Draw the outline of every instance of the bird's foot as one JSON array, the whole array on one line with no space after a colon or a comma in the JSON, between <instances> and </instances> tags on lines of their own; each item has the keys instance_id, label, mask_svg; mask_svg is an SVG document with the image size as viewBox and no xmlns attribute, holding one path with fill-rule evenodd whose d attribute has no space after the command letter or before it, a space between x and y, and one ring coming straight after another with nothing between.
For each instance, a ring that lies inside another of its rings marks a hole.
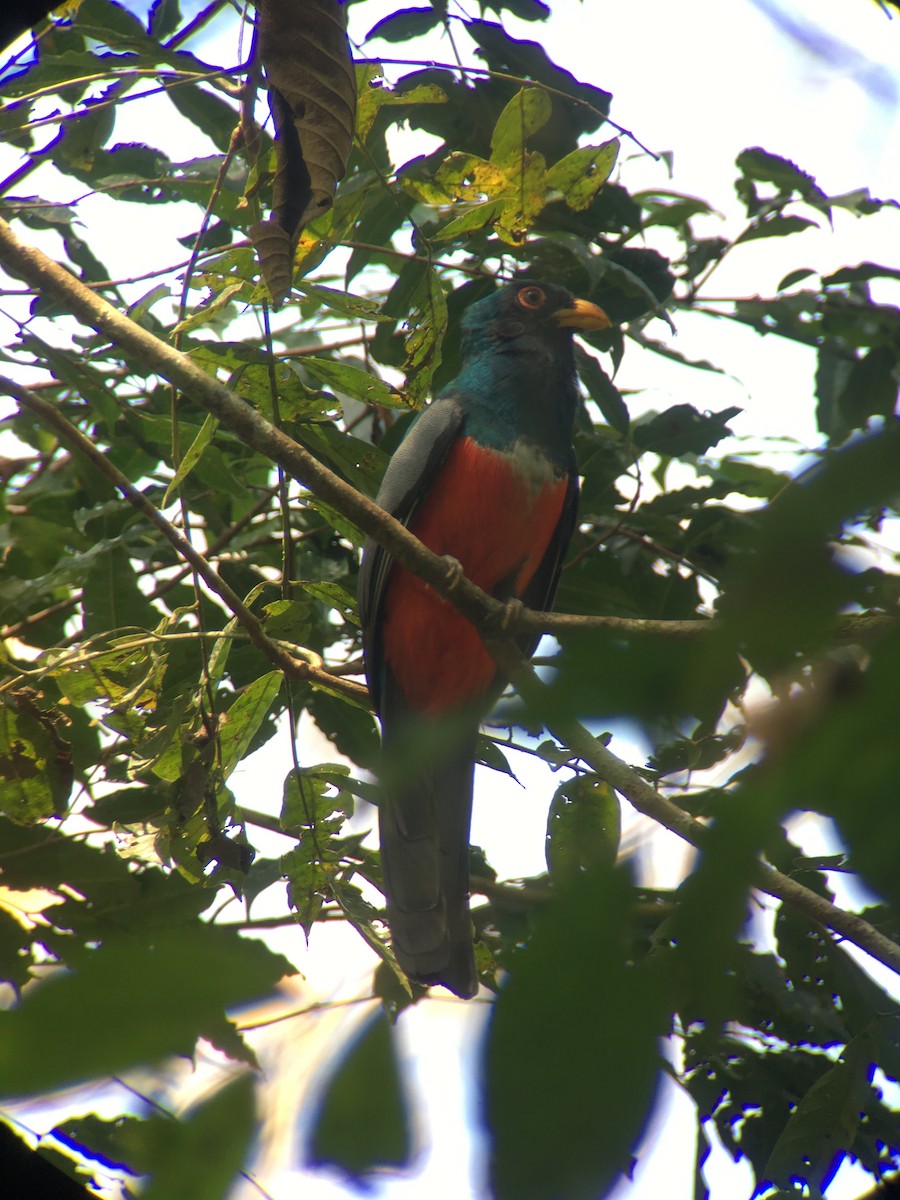
<instances>
[{"instance_id":1,"label":"bird's foot","mask_svg":"<svg viewBox=\"0 0 900 1200\"><path fill-rule=\"evenodd\" d=\"M500 633L507 635L514 631L519 619L519 616L525 606L521 600L517 598L511 598L505 602L500 620Z\"/></svg>"},{"instance_id":2,"label":"bird's foot","mask_svg":"<svg viewBox=\"0 0 900 1200\"><path fill-rule=\"evenodd\" d=\"M464 571L460 562L456 559L449 555L445 555L441 558L447 568L447 577L446 582L448 591L451 592L457 588L461 580L464 578Z\"/></svg>"}]
</instances>

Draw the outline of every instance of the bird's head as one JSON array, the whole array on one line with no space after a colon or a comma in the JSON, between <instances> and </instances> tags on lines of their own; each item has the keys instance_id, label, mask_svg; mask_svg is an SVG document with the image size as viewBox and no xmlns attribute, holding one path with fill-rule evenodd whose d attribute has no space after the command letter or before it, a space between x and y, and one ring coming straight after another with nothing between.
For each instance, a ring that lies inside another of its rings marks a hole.
<instances>
[{"instance_id":1,"label":"bird's head","mask_svg":"<svg viewBox=\"0 0 900 1200\"><path fill-rule=\"evenodd\" d=\"M526 279L522 279L505 286L470 307L463 318L463 355L476 354L488 349L526 351L531 347L552 349L570 345L572 330L592 331L609 328L611 323L605 312L591 302L574 298L570 292L558 285Z\"/></svg>"}]
</instances>

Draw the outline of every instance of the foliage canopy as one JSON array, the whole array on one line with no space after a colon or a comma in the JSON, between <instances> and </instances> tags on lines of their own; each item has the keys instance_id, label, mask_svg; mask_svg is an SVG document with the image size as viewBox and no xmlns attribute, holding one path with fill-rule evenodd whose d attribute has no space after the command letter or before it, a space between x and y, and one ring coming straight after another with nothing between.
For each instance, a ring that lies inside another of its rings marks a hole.
<instances>
[{"instance_id":1,"label":"foliage canopy","mask_svg":"<svg viewBox=\"0 0 900 1200\"><path fill-rule=\"evenodd\" d=\"M577 352L585 397L575 444L584 481L579 526L557 599L562 618L531 618L560 639L549 680L516 669L517 695L480 742L487 769L512 773L507 747L519 744L563 773L548 822L548 875L504 887L476 848L478 965L494 1001L480 1075L494 1195L517 1200L602 1197L631 1166L663 1071L660 1039L678 1039L678 1077L697 1108L697 1198L711 1136L750 1164L760 1195L821 1197L847 1156L877 1179L900 1166L900 1006L850 946L900 971L900 882L896 810L900 574L881 534L896 529L900 310L880 297L900 267L865 261L821 277L803 266L787 271L774 295L711 302L708 281L726 256L761 239L783 238L786 260L803 230L847 209L862 219L891 205L861 192L829 197L801 167L756 146L738 157L736 186L747 220L737 237L712 236L708 203L668 189L632 192L608 93L553 62L539 43L504 29L508 14L538 24L550 11L540 0L496 0L464 20L439 3L393 11L370 32L385 60L357 52L355 138L332 204L296 199L310 131L286 155L266 131L256 69L224 58L221 37L237 45L238 15L221 0L186 16L176 0L157 0L140 16L115 0L83 0L71 16L40 22L35 43L5 64L0 124L9 170L0 194L4 302L18 329L1 356L13 405L3 416L0 468L0 970L18 1002L0 1017L0 1095L22 1099L193 1053L200 1037L246 1070L176 1124L146 1109L111 1121L73 1116L55 1131L89 1172L111 1163L150 1179L146 1196L223 1197L253 1155L255 1053L230 1010L267 995L294 965L219 915L223 899L282 887L300 927L347 921L373 949L375 1011L353 1036L318 1105L309 1157L355 1177L410 1161L412 1138L391 1023L414 999L383 937L378 857L352 813L370 792L379 741L359 676L355 578L363 533L390 537L366 503L415 410L458 369L458 320L465 307L520 270L555 281L606 309L615 329L585 337ZM809 347L816 357L814 410L822 442L800 469L778 470L765 438L743 448L730 436L736 408L707 412L682 402L658 411L614 382L625 354L686 361L652 322L692 311ZM615 792L699 848L691 874L674 890L650 889L611 857L619 837ZM271 737L289 737L304 713L354 767L310 760L301 740L275 817L237 804L228 780ZM132 238L185 248L143 277L114 280L104 265L105 213ZM409 39L445 29L469 59L397 67ZM651 748L633 769L608 752L604 724L628 719ZM798 812L833 822L834 854L810 858L793 839ZM868 898L859 912L833 904L837 872L852 873ZM294 843L282 856L256 853L257 830L277 829ZM140 141L116 130L142 104L152 116ZM163 113L177 113L194 149L185 158ZM265 256L260 231L279 243L262 276L250 237ZM749 917L760 895L771 896L765 933ZM407 546L424 576L441 585L430 556ZM348 4L352 27L365 28L366 2ZM764 711L751 702L763 683L775 698ZM91 297L102 297L129 320L117 323ZM283 97L278 140L293 137Z\"/></svg>"}]
</instances>

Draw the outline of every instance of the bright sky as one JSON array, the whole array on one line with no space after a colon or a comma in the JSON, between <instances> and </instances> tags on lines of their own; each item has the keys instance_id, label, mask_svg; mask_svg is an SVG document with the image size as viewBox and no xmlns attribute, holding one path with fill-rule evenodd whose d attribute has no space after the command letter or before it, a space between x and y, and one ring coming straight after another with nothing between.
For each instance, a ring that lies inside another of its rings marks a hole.
<instances>
[{"instance_id":1,"label":"bright sky","mask_svg":"<svg viewBox=\"0 0 900 1200\"><path fill-rule=\"evenodd\" d=\"M554 15L545 26L504 19L513 35L541 41L552 58L582 79L614 93L612 116L649 147L674 154L674 176L625 141L620 159L621 176L631 190L671 188L708 199L722 214L704 233L734 232L742 226L733 187L736 154L754 144L793 159L833 195L867 185L876 197L900 194L900 20L890 21L872 0L694 0L678 6L667 0L612 4L591 0L549 0ZM712 359L734 378L677 367L631 347L619 375L620 386L646 390L639 405L653 408L684 401L716 410L738 403L746 412L734 425L738 434L780 433L808 446L818 441L812 420L812 356L808 351L698 316L679 317L676 347L689 356ZM415 1098L423 1103L415 1118L422 1152L414 1176L378 1182L372 1194L386 1200L465 1200L480 1197L484 1149L476 1131L471 1065L488 1007L449 1000L433 1000L403 1015L400 1026ZM544 821L553 778L527 767L527 789L481 771L471 840L484 847L503 878L542 871ZM349 1017L340 1015L313 1022L307 1017L273 1027L262 1050L271 1065L274 1143L265 1157L273 1165L297 1136L291 1115L317 1064L333 1049ZM688 1104L670 1087L653 1123L633 1183L622 1183L616 1200L690 1200L693 1194L693 1147ZM271 941L310 974L300 1004L315 996L364 994L372 960L351 930L316 927L307 955L298 929L279 932ZM860 220L838 211L834 230L800 234L808 266L824 271L867 259L898 265L900 212L890 211ZM717 297L771 293L787 268L782 244L774 240L734 252L714 277ZM269 746L232 778L239 802L278 811L281 781L290 763L284 741ZM348 1194L344 1184L321 1174L262 1172L261 1181L275 1200L302 1193L307 1200L335 1200ZM109 266L127 275L161 260L158 246L142 246L131 230L110 226ZM706 1170L713 1200L750 1196L749 1174L721 1151L714 1154ZM673 883L685 860L673 837L662 834L644 854L643 868L662 883ZM448 47L420 42L404 47L367 45L367 54L449 59ZM352 31L358 40L396 2L351 6ZM830 1200L847 1200L865 1189L865 1177L847 1167L829 1192ZM143 137L137 106L125 106L116 138ZM300 750L309 762L334 756L308 726ZM255 917L284 911L284 892L275 887L254 910ZM243 1184L236 1200L255 1200L260 1192ZM105 201L95 211L106 219L121 212ZM612 747L628 759L639 752L621 741ZM669 336L660 322L649 331L661 341ZM135 110L135 131L127 128L129 107ZM275 841L262 852L278 853Z\"/></svg>"}]
</instances>

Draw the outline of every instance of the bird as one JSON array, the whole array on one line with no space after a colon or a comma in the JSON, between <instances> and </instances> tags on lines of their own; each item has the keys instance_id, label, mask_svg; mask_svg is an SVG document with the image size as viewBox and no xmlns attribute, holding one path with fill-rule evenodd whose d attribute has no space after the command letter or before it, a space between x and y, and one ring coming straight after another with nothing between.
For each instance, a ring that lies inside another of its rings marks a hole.
<instances>
[{"instance_id":1,"label":"bird","mask_svg":"<svg viewBox=\"0 0 900 1200\"><path fill-rule=\"evenodd\" d=\"M610 327L605 311L556 284L520 278L471 305L461 320L460 371L416 418L387 466L376 501L435 553L453 559L469 580L497 599L546 611L552 604L562 564L576 521L579 485L573 442L578 395L572 333ZM466 1000L479 990L469 903L469 841L477 731L506 684L475 628L460 612L370 539L365 545L359 574L358 595L367 683L382 729L379 812L379 836L387 919L396 960L410 979L425 986L441 985ZM539 638L519 639L523 652L530 657Z\"/></svg>"}]
</instances>

